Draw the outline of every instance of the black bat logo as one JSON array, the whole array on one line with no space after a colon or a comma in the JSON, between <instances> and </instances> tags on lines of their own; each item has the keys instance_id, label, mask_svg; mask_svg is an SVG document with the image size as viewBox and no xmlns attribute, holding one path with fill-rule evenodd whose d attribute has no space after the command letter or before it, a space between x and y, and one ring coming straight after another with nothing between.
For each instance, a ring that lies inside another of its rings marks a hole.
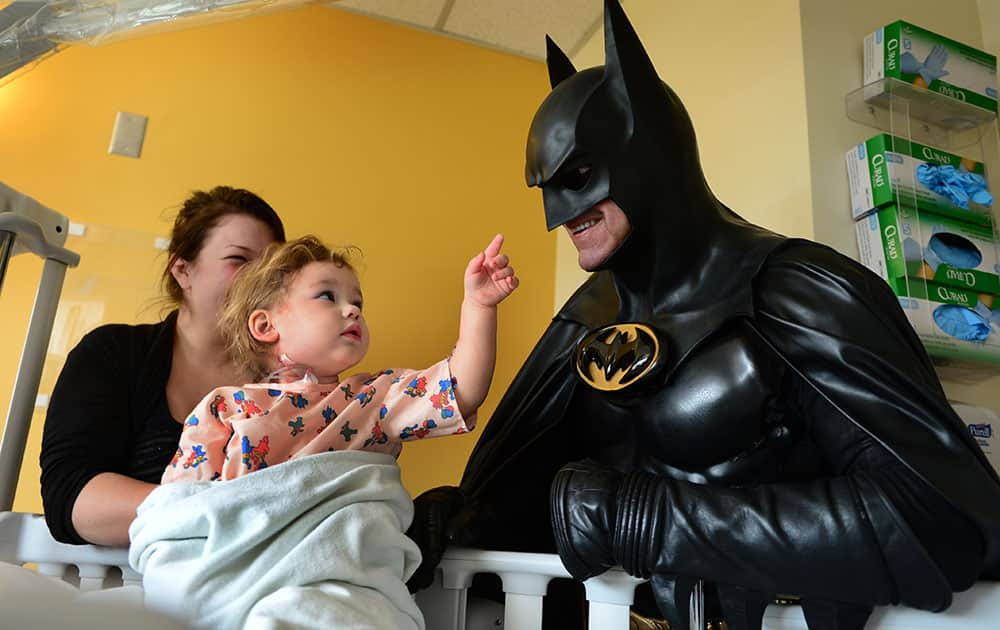
<instances>
[{"instance_id":1,"label":"black bat logo","mask_svg":"<svg viewBox=\"0 0 1000 630\"><path fill-rule=\"evenodd\" d=\"M659 343L655 334L650 328L641 324L630 323L607 326L590 333L580 342L577 352L577 373L591 387L603 391L617 391L628 387L647 374L656 363L659 353Z\"/></svg>"}]
</instances>

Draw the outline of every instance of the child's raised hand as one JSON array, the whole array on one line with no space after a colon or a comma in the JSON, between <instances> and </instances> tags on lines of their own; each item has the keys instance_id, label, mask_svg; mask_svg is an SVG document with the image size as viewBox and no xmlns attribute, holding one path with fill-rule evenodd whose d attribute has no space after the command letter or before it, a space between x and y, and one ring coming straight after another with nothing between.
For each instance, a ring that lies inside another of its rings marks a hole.
<instances>
[{"instance_id":1,"label":"child's raised hand","mask_svg":"<svg viewBox=\"0 0 1000 630\"><path fill-rule=\"evenodd\" d=\"M513 292L517 287L519 282L506 254L499 254L504 239L502 234L498 234L487 247L470 261L465 272L464 283L465 297L482 306L492 307L498 304Z\"/></svg>"}]
</instances>

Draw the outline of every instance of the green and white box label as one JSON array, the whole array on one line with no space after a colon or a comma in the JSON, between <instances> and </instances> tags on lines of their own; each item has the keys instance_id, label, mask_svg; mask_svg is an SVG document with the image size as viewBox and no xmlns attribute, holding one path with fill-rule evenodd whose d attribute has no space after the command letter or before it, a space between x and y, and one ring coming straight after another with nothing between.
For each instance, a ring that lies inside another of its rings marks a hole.
<instances>
[{"instance_id":1,"label":"green and white box label","mask_svg":"<svg viewBox=\"0 0 1000 630\"><path fill-rule=\"evenodd\" d=\"M897 295L907 295L906 280L916 278L979 293L990 294L1000 293L1000 277L996 245L990 229L903 206L890 205L855 224L861 262L888 282Z\"/></svg>"},{"instance_id":2,"label":"green and white box label","mask_svg":"<svg viewBox=\"0 0 1000 630\"><path fill-rule=\"evenodd\" d=\"M992 221L991 209L992 197L987 185L985 167L981 162L902 138L883 133L873 136L845 153L852 207L852 218L859 219L882 207L892 204L908 205L960 220L990 225ZM952 184L944 185L949 179L954 180Z\"/></svg>"},{"instance_id":3,"label":"green and white box label","mask_svg":"<svg viewBox=\"0 0 1000 630\"><path fill-rule=\"evenodd\" d=\"M901 20L891 23L868 35L864 42L864 81L866 85L884 78L891 78L931 90L993 112L997 111L996 55L993 55Z\"/></svg>"}]
</instances>

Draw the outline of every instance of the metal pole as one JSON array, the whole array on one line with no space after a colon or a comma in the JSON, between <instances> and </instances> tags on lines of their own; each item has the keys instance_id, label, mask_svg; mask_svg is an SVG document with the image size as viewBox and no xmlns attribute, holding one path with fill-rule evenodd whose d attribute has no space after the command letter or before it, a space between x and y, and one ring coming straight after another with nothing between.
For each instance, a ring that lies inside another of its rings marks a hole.
<instances>
[{"instance_id":1,"label":"metal pole","mask_svg":"<svg viewBox=\"0 0 1000 630\"><path fill-rule=\"evenodd\" d=\"M4 431L0 445L0 511L11 511L40 380L67 267L65 262L46 258L20 361Z\"/></svg>"}]
</instances>

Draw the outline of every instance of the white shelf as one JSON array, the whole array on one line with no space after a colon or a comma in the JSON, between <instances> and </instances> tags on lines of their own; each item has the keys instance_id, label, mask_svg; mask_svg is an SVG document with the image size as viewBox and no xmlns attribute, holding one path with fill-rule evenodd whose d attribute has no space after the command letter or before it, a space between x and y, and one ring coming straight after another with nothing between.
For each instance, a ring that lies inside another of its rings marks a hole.
<instances>
[{"instance_id":1,"label":"white shelf","mask_svg":"<svg viewBox=\"0 0 1000 630\"><path fill-rule=\"evenodd\" d=\"M996 113L929 90L894 79L882 79L849 93L846 98L847 117L858 123L885 131L891 134L945 149L959 149L979 143L983 134L997 134L993 125L997 119Z\"/></svg>"}]
</instances>

